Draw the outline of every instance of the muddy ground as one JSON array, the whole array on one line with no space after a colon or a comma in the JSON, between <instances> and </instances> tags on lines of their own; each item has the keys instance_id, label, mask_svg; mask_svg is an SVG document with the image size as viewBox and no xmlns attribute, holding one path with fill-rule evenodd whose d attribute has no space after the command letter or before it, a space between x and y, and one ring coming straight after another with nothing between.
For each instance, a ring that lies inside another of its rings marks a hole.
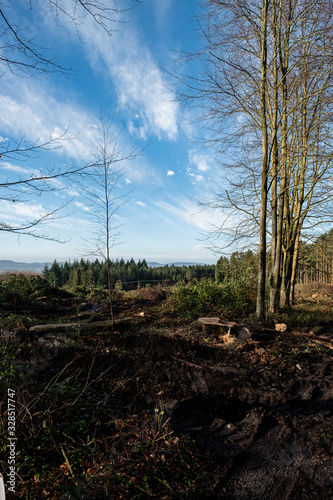
<instances>
[{"instance_id":1,"label":"muddy ground","mask_svg":"<svg viewBox=\"0 0 333 500\"><path fill-rule=\"evenodd\" d=\"M214 456L219 463L219 477L209 498L224 499L333 499L333 465L332 456L333 434L333 392L332 351L321 347L315 341L310 348L307 339L301 335L285 334L283 339L267 340L254 340L242 345L228 347L203 344L202 339L183 339L180 332L176 338L172 335L162 336L148 332L144 335L128 335L116 340L114 347L138 353L143 363L133 364L127 376L135 372L145 380L149 380L151 385L146 395L147 403L160 404L175 431L189 435L203 449ZM293 355L289 352L296 344L297 348Z\"/></svg>"},{"instance_id":2,"label":"muddy ground","mask_svg":"<svg viewBox=\"0 0 333 500\"><path fill-rule=\"evenodd\" d=\"M21 368L26 387L32 387L35 381L47 380L75 359L74 364L92 366L90 378L99 377L99 389L107 392L115 381L124 380L124 390L117 392L117 404L129 414L135 415L144 410L158 408L163 422L171 426L174 436L187 436L201 457L203 470L209 462L209 484L203 485L199 492L164 494L165 499L175 498L284 500L333 499L333 401L332 322L324 322L313 331L294 328L283 333L274 332L274 328L263 328L253 324L249 326L253 334L250 341L225 345L215 338L204 336L195 322L172 321L159 315L159 301L119 301L115 308L118 316L132 316L132 326L111 335L98 333L76 339L76 345L71 347L67 335L38 335L20 331L20 342L27 345L21 360ZM130 494L121 496L112 493L109 498L131 498ZM88 306L81 306L81 311L90 311ZM93 347L98 343L100 347L97 352Z\"/></svg>"}]
</instances>

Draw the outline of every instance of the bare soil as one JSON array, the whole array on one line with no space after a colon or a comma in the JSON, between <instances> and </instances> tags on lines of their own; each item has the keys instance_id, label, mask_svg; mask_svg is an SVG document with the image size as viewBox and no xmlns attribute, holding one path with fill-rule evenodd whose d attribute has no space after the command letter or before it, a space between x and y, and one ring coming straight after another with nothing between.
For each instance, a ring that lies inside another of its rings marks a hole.
<instances>
[{"instance_id":1,"label":"bare soil","mask_svg":"<svg viewBox=\"0 0 333 500\"><path fill-rule=\"evenodd\" d=\"M179 329L176 335L167 331L163 334L149 331L117 337L112 346L137 354L139 361L127 367L126 376L135 375L147 383L145 397L147 404L160 405L175 431L190 436L206 453L214 456L219 472L213 491L206 495L209 499L333 499L333 421L333 375L332 350L328 346L332 337L332 325L328 325L329 330L317 335L303 335L297 331L272 339L272 334L265 336L265 332L260 332L257 338L244 344L230 347L207 342L199 338L198 332Z\"/></svg>"}]
</instances>

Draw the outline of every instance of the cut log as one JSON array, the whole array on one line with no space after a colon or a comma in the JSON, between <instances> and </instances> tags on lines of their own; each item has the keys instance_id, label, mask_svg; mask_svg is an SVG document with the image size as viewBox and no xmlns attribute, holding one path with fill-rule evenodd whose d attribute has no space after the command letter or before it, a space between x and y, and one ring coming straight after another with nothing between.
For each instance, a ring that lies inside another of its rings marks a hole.
<instances>
[{"instance_id":1,"label":"cut log","mask_svg":"<svg viewBox=\"0 0 333 500\"><path fill-rule=\"evenodd\" d=\"M5 500L5 489L3 477L1 473L0 474L0 500ZM9 444L11 444L11 440L9 438ZM9 477L10 479L10 476Z\"/></svg>"},{"instance_id":2,"label":"cut log","mask_svg":"<svg viewBox=\"0 0 333 500\"><path fill-rule=\"evenodd\" d=\"M57 324L37 325L30 327L29 331L39 333L73 332L78 330L81 332L97 330L101 330L105 329L108 330L112 328L112 322L110 319L105 321L101 321L89 323L90 322L81 322L71 323ZM114 328L120 328L124 326L129 326L131 323L131 318L122 318L114 320Z\"/></svg>"},{"instance_id":3,"label":"cut log","mask_svg":"<svg viewBox=\"0 0 333 500\"><path fill-rule=\"evenodd\" d=\"M275 327L276 331L283 332L287 330L287 325L284 323L280 323L282 324L275 324Z\"/></svg>"}]
</instances>

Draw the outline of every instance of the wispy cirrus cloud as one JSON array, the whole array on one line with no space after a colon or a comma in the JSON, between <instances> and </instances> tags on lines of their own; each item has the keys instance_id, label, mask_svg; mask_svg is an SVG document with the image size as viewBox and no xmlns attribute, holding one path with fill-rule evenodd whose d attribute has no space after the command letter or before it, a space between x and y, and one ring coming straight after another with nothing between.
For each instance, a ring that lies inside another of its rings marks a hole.
<instances>
[{"instance_id":1,"label":"wispy cirrus cloud","mask_svg":"<svg viewBox=\"0 0 333 500\"><path fill-rule=\"evenodd\" d=\"M175 198L169 197L170 201L160 200L162 201L153 201L154 205L158 207L162 212L164 214L171 216L174 221L178 224L180 220L187 224L191 226L195 226L202 230L208 230L211 226L209 219L209 215L205 212L198 208L197 204L193 201L185 197L179 197Z\"/></svg>"},{"instance_id":2,"label":"wispy cirrus cloud","mask_svg":"<svg viewBox=\"0 0 333 500\"><path fill-rule=\"evenodd\" d=\"M131 16L131 8L127 12L126 7L132 5L121 1L120 8L125 7L124 13L119 12L115 17L120 24L116 23L112 36L108 35L92 17L81 12L82 17L78 18L78 26L73 23L71 16L66 16L64 12L70 12L73 6L71 0L61 0L65 7L57 10L57 22L68 30L64 35L68 37L68 42L81 45L86 54L92 68L102 76L106 82L110 76L114 87L117 95L119 109L126 115L128 128L131 133L145 140L152 135L159 137L165 136L173 140L178 135L178 105L175 94L168 86L168 79L149 49L141 25L136 27L135 15ZM165 0L158 2L149 0L153 9L157 23L165 24L165 20L169 15L173 0ZM54 37L58 36L57 26L53 21L46 25ZM77 8L74 16L79 15L81 8ZM43 25L47 20L51 16L46 16Z\"/></svg>"},{"instance_id":3,"label":"wispy cirrus cloud","mask_svg":"<svg viewBox=\"0 0 333 500\"><path fill-rule=\"evenodd\" d=\"M188 154L189 158L189 165L186 169L186 173L191 179L193 184L199 183L205 181L211 181L211 175L215 176L214 175L214 169L215 163L212 157L211 158L208 154L200 153L194 150L190 150ZM212 174L207 172L213 172Z\"/></svg>"},{"instance_id":4,"label":"wispy cirrus cloud","mask_svg":"<svg viewBox=\"0 0 333 500\"><path fill-rule=\"evenodd\" d=\"M72 205L74 205L81 210L88 212L92 211L91 210L88 206L81 202L76 201L72 203L74 204Z\"/></svg>"},{"instance_id":5,"label":"wispy cirrus cloud","mask_svg":"<svg viewBox=\"0 0 333 500\"><path fill-rule=\"evenodd\" d=\"M46 215L47 211L44 206L39 203L34 204L30 203L22 202L12 202L4 200L0 200L0 217L2 220L14 225L17 223L21 223L22 221L35 220Z\"/></svg>"},{"instance_id":6,"label":"wispy cirrus cloud","mask_svg":"<svg viewBox=\"0 0 333 500\"><path fill-rule=\"evenodd\" d=\"M188 176L192 178L192 184L195 184L196 182L200 182L204 181L204 177L200 174L194 174L189 166L186 171Z\"/></svg>"},{"instance_id":7,"label":"wispy cirrus cloud","mask_svg":"<svg viewBox=\"0 0 333 500\"><path fill-rule=\"evenodd\" d=\"M2 87L0 91L0 127L2 131L18 140L24 136L26 140L43 142L51 139L55 141L52 146L53 151L65 159L69 157L76 162L90 162L92 154L92 149L100 132L100 124L98 119L93 113L88 111L74 102L62 98L50 82L40 82L25 80L20 80L20 92L17 92L17 84L11 75L5 75L2 79ZM144 157L140 156L134 160L124 160L121 164L123 169L126 185L135 182L141 183L145 182L147 178L154 179L157 174L153 168ZM17 166L8 162L1 162L7 171L21 175L39 176L40 172L33 168ZM126 158L126 152L133 149L129 143L119 132L117 126L113 125L114 133L122 153Z\"/></svg>"},{"instance_id":8,"label":"wispy cirrus cloud","mask_svg":"<svg viewBox=\"0 0 333 500\"><path fill-rule=\"evenodd\" d=\"M112 79L117 95L119 108L126 114L128 128L131 133L145 140L151 135L165 136L172 140L176 138L178 133L178 105L176 101L174 92L169 89L166 77L162 72L145 43L140 37L133 22L121 25L121 30L114 33L111 39L104 33L91 21L86 22L84 34L86 43L85 47L92 67L97 71L108 72Z\"/></svg>"},{"instance_id":9,"label":"wispy cirrus cloud","mask_svg":"<svg viewBox=\"0 0 333 500\"><path fill-rule=\"evenodd\" d=\"M20 80L20 92L17 92L17 82L13 81L11 76L5 75L2 79L2 92L0 96L0 128L9 135L19 138L24 136L27 140L43 142L52 139L54 148L58 148L57 152L62 153L78 160L89 159L89 147L92 142L97 127L96 118L72 102L55 98L56 92L50 84L46 85L41 82L32 82L28 80Z\"/></svg>"},{"instance_id":10,"label":"wispy cirrus cloud","mask_svg":"<svg viewBox=\"0 0 333 500\"><path fill-rule=\"evenodd\" d=\"M159 26L163 26L165 22L165 20L169 14L173 3L173 0L165 0L161 1L149 0L152 5L155 14L155 18Z\"/></svg>"},{"instance_id":11,"label":"wispy cirrus cloud","mask_svg":"<svg viewBox=\"0 0 333 500\"><path fill-rule=\"evenodd\" d=\"M34 169L27 168L16 165L9 162L4 161L1 165L2 172L5 171L13 172L21 176L35 176L39 175L40 172L38 170Z\"/></svg>"}]
</instances>

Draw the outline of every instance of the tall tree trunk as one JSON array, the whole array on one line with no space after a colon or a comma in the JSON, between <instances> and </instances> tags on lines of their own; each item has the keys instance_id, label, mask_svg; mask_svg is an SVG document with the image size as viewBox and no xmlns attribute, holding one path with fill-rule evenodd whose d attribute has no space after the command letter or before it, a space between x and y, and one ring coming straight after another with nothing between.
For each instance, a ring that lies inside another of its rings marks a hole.
<instances>
[{"instance_id":1,"label":"tall tree trunk","mask_svg":"<svg viewBox=\"0 0 333 500\"><path fill-rule=\"evenodd\" d=\"M273 100L272 139L272 167L271 198L271 212L272 224L271 236L272 240L271 249L271 261L270 284L270 300L269 309L270 313L275 312L279 299L278 295L279 293L279 274L274 272L277 258L277 220L278 210L277 181L279 161L278 140L278 91L279 87L278 76L278 48L277 44L278 40L277 35L277 11L276 0L273 0L273 24L272 28L273 34Z\"/></svg>"},{"instance_id":2,"label":"tall tree trunk","mask_svg":"<svg viewBox=\"0 0 333 500\"><path fill-rule=\"evenodd\" d=\"M288 152L287 140L288 130L288 84L287 79L289 63L289 43L290 33L291 5L289 5L289 11L284 25L282 22L282 18L284 3L280 0L279 5L279 57L282 76L281 86L282 90L282 116L281 139L280 183L279 202L277 227L276 254L274 270L274 283L276 287L276 294L274 304L274 309L277 309L277 302L281 308L281 293L279 289L282 287L281 271L282 261L282 249L284 233L284 227L286 211L287 195L287 174ZM282 27L284 27L284 33L282 33Z\"/></svg>"},{"instance_id":3,"label":"tall tree trunk","mask_svg":"<svg viewBox=\"0 0 333 500\"><path fill-rule=\"evenodd\" d=\"M289 299L291 306L294 302L295 296L295 290L297 271L299 254L300 246L300 229L299 229L296 237L294 251L292 262L291 276L290 291Z\"/></svg>"},{"instance_id":4,"label":"tall tree trunk","mask_svg":"<svg viewBox=\"0 0 333 500\"><path fill-rule=\"evenodd\" d=\"M261 110L262 149L261 191L260 226L259 262L258 279L258 289L256 315L261 322L265 316L265 295L266 273L266 230L267 208L268 165L268 141L267 118L267 109L266 105L267 93L267 16L269 0L262 0L262 23L261 46L261 88L260 92Z\"/></svg>"},{"instance_id":5,"label":"tall tree trunk","mask_svg":"<svg viewBox=\"0 0 333 500\"><path fill-rule=\"evenodd\" d=\"M282 275L280 295L280 307L283 308L290 307L290 297L291 285L292 267L294 251L294 242L292 242L288 249L284 249L283 255L282 270Z\"/></svg>"}]
</instances>

